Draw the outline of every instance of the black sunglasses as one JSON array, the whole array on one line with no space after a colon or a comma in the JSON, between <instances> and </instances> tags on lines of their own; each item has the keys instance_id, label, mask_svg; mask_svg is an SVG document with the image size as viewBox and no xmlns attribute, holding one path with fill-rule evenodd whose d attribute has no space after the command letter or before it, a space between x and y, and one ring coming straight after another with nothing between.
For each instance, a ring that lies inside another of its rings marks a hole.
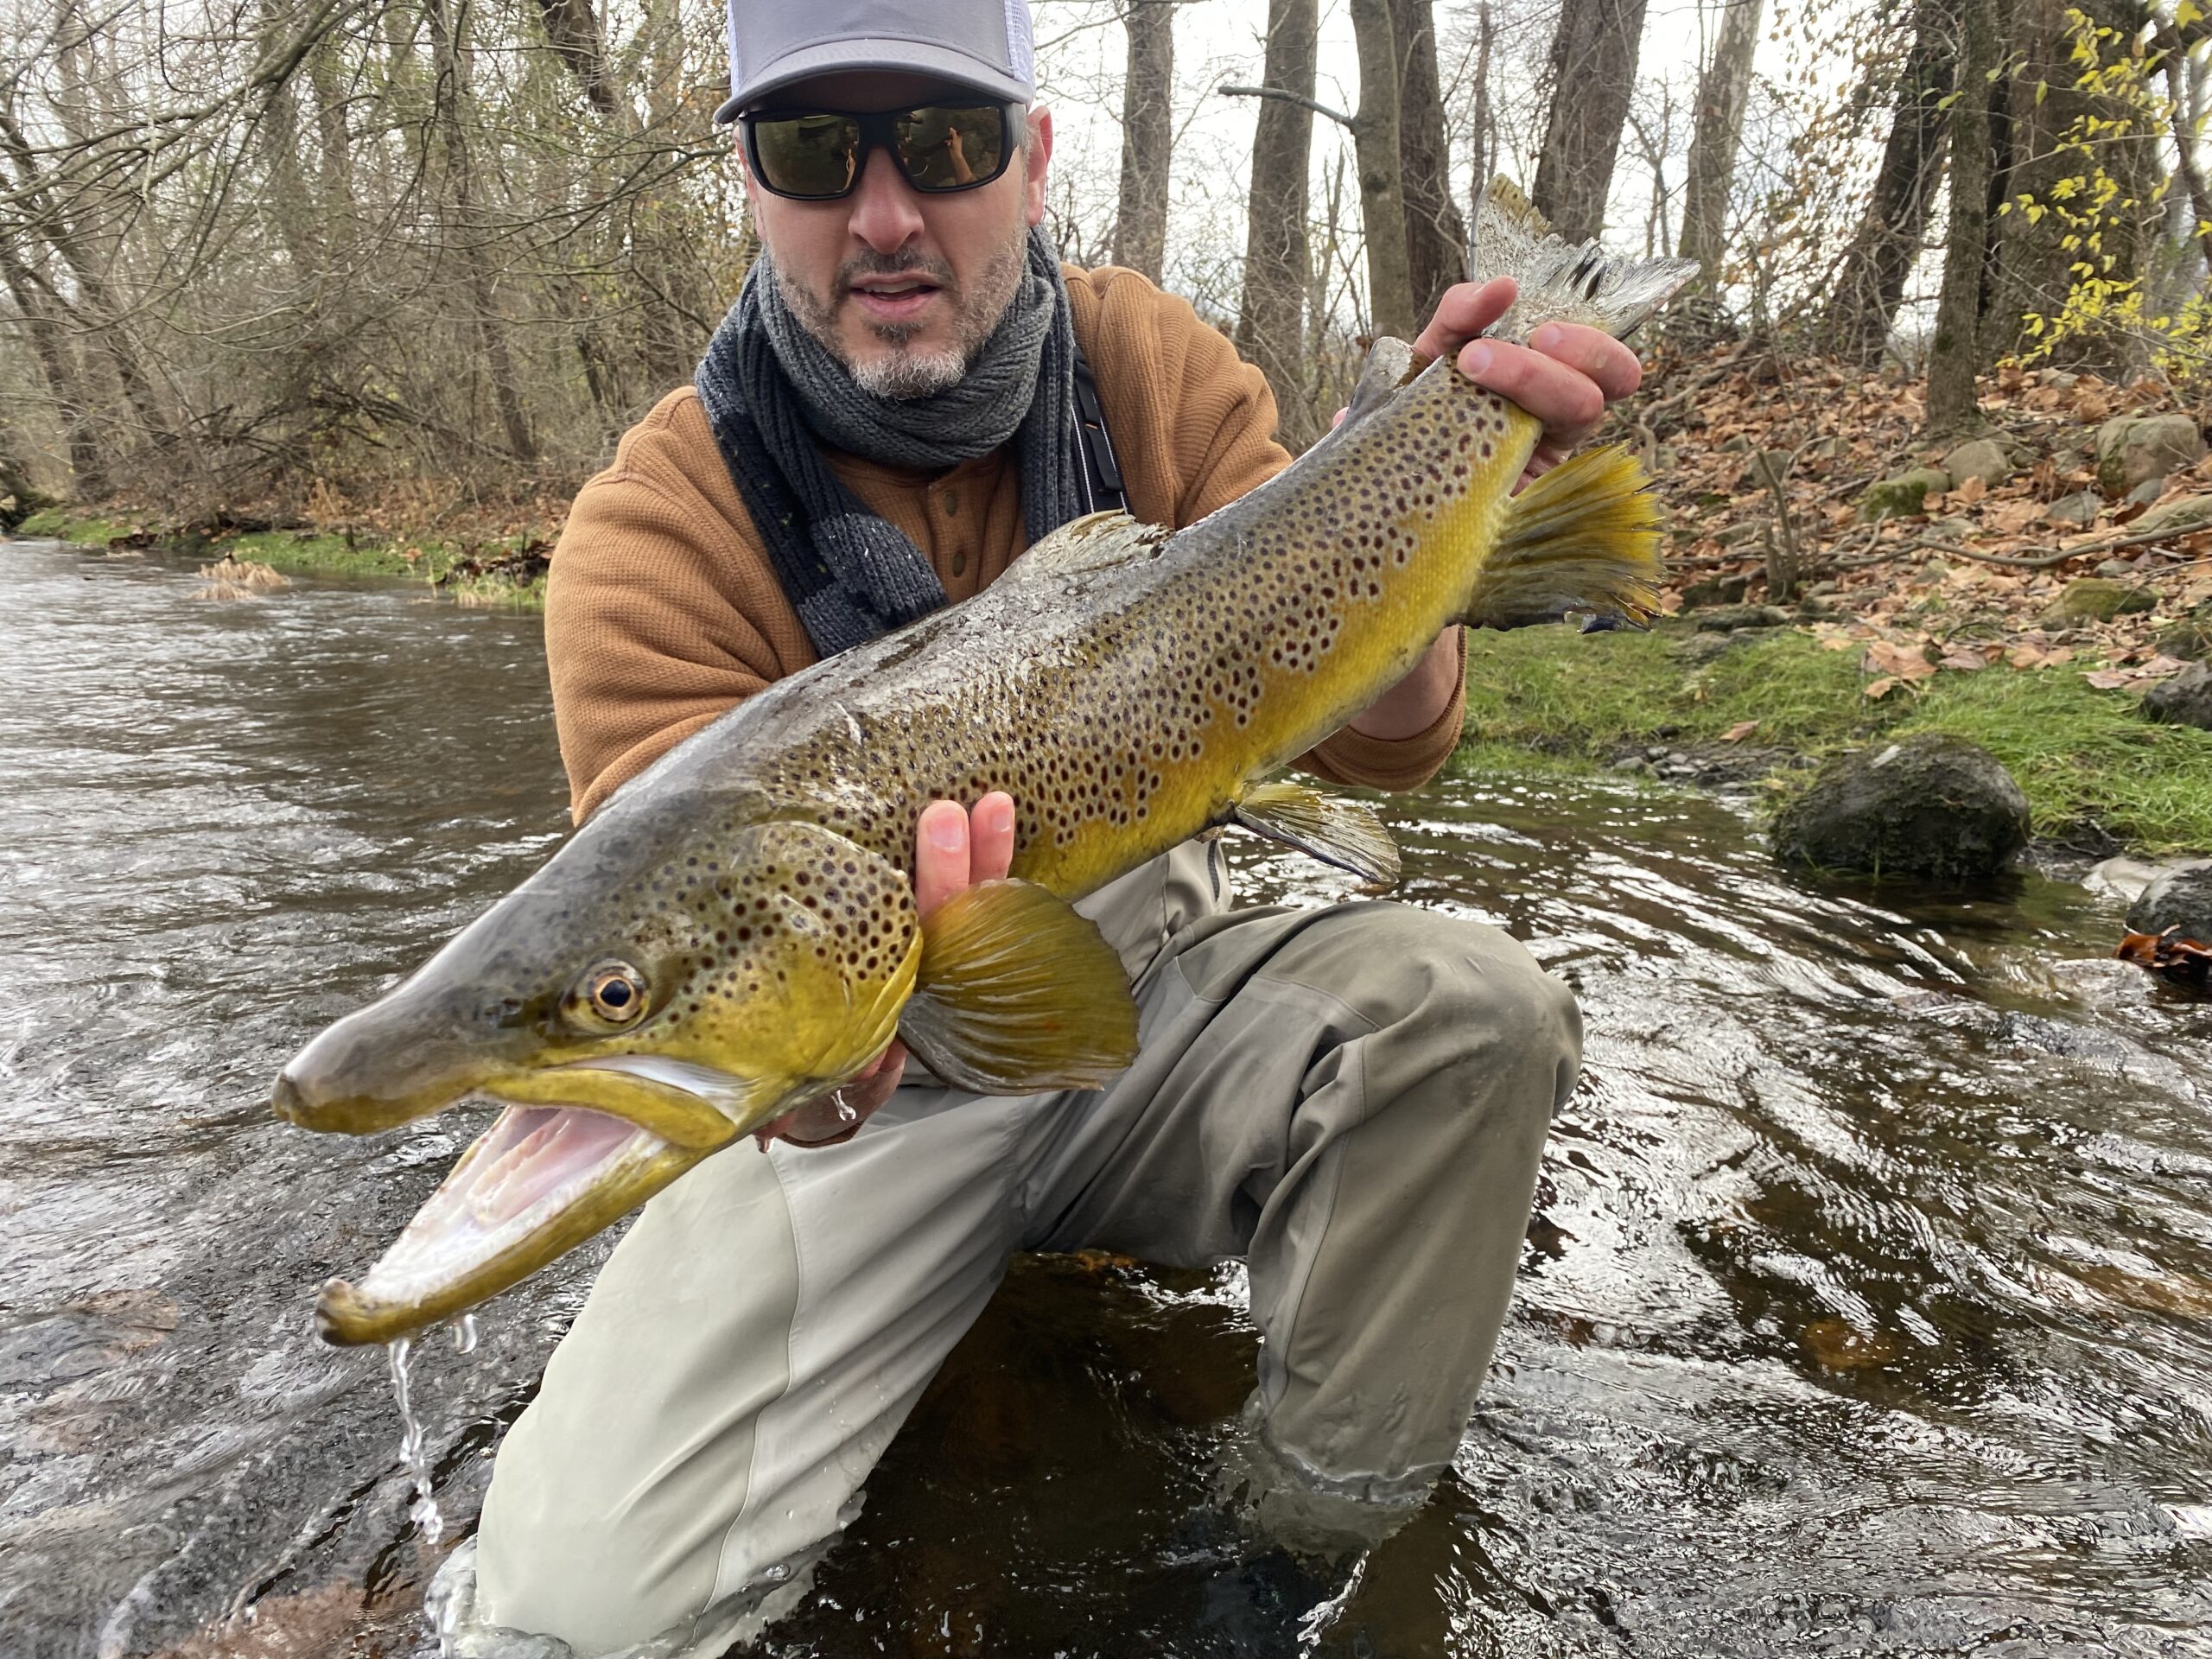
<instances>
[{"instance_id":1,"label":"black sunglasses","mask_svg":"<svg viewBox=\"0 0 2212 1659\"><path fill-rule=\"evenodd\" d=\"M998 102L962 105L938 105L868 113L831 111L772 111L740 116L747 162L755 179L772 194L796 200L832 200L848 195L857 186L871 150L880 145L888 149L901 175L914 190L933 194L952 193L986 186L1004 174L1014 151L1014 106Z\"/></svg>"}]
</instances>

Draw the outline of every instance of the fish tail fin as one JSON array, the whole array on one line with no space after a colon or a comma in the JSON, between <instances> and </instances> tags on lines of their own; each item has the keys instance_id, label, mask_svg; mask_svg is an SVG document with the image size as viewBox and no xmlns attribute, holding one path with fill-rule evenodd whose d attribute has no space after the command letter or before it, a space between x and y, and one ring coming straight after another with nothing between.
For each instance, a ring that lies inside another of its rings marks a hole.
<instances>
[{"instance_id":1,"label":"fish tail fin","mask_svg":"<svg viewBox=\"0 0 2212 1659\"><path fill-rule=\"evenodd\" d=\"M1677 258L1637 260L1607 255L1595 238L1575 245L1560 238L1519 188L1502 175L1495 176L1477 211L1472 279L1478 283L1509 275L1516 280L1520 291L1513 306L1485 333L1519 344L1545 321L1563 321L1592 326L1623 339L1700 272L1698 262Z\"/></svg>"},{"instance_id":2,"label":"fish tail fin","mask_svg":"<svg viewBox=\"0 0 2212 1659\"><path fill-rule=\"evenodd\" d=\"M1507 522L1482 565L1465 620L1470 626L1510 628L1559 619L1572 612L1591 612L1598 627L1643 624L1659 607L1657 584L1663 574L1657 505L1639 462L1618 444L1581 453L1539 476L1510 501Z\"/></svg>"}]
</instances>

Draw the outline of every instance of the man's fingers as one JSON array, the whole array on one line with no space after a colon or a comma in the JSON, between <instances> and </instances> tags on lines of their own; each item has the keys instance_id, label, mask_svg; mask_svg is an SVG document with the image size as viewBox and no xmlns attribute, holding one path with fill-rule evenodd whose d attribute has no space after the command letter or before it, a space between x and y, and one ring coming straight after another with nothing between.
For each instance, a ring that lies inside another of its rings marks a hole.
<instances>
[{"instance_id":1,"label":"man's fingers","mask_svg":"<svg viewBox=\"0 0 2212 1659\"><path fill-rule=\"evenodd\" d=\"M1641 383L1641 362L1630 348L1600 329L1585 325L1549 322L1537 329L1529 343L1535 351L1590 378L1599 387L1607 404L1624 398L1636 392Z\"/></svg>"},{"instance_id":2,"label":"man's fingers","mask_svg":"<svg viewBox=\"0 0 2212 1659\"><path fill-rule=\"evenodd\" d=\"M970 880L975 882L1003 879L1008 874L1015 838L1015 806L1011 796L1003 791L991 791L979 800L969 814Z\"/></svg>"},{"instance_id":3,"label":"man's fingers","mask_svg":"<svg viewBox=\"0 0 2212 1659\"><path fill-rule=\"evenodd\" d=\"M1604 410L1605 397L1592 378L1534 350L1496 340L1478 340L1463 349L1458 359L1459 369L1477 383L1508 399L1544 423L1546 440L1570 448L1597 423Z\"/></svg>"},{"instance_id":4,"label":"man's fingers","mask_svg":"<svg viewBox=\"0 0 2212 1659\"><path fill-rule=\"evenodd\" d=\"M1434 314L1415 343L1415 349L1431 358L1447 355L1478 335L1503 315L1517 295L1517 284L1510 277L1499 277L1481 284L1465 283L1448 288L1440 300Z\"/></svg>"},{"instance_id":5,"label":"man's fingers","mask_svg":"<svg viewBox=\"0 0 2212 1659\"><path fill-rule=\"evenodd\" d=\"M924 916L971 884L969 814L957 803L941 800L931 803L922 813L918 825L914 892L918 910Z\"/></svg>"}]
</instances>

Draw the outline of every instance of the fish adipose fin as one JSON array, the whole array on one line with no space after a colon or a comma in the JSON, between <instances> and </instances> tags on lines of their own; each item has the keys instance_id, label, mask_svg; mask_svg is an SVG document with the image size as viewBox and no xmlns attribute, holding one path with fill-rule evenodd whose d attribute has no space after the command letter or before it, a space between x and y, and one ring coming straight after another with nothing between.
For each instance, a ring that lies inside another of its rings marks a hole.
<instances>
[{"instance_id":1,"label":"fish adipose fin","mask_svg":"<svg viewBox=\"0 0 2212 1659\"><path fill-rule=\"evenodd\" d=\"M1356 875L1371 888L1381 890L1395 886L1401 874L1398 852L1386 828L1374 812L1362 803L1322 794L1304 785L1288 782L1273 782L1252 787L1230 806L1228 819L1242 827Z\"/></svg>"},{"instance_id":2,"label":"fish adipose fin","mask_svg":"<svg viewBox=\"0 0 2212 1659\"><path fill-rule=\"evenodd\" d=\"M1471 279L1480 283L1499 276L1514 276L1520 289L1514 305L1485 332L1491 336L1522 344L1543 322L1556 321L1588 325L1623 339L1700 272L1697 261L1675 258L1637 260L1609 256L1595 239L1575 245L1561 239L1518 188L1502 175L1494 178L1478 209Z\"/></svg>"},{"instance_id":3,"label":"fish adipose fin","mask_svg":"<svg viewBox=\"0 0 2212 1659\"><path fill-rule=\"evenodd\" d=\"M1649 480L1632 454L1618 445L1577 454L1530 482L1510 504L1509 518L1478 575L1475 595L1464 619L1470 626L1509 628L1559 619L1573 611L1594 613L1602 626L1643 624L1658 608L1657 582L1662 575L1656 504L1648 489Z\"/></svg>"},{"instance_id":4,"label":"fish adipose fin","mask_svg":"<svg viewBox=\"0 0 2212 1659\"><path fill-rule=\"evenodd\" d=\"M915 992L902 1010L899 1033L939 1080L978 1094L1007 1095L1103 1087L1133 1061L1137 1052L1138 1010L1118 957L1093 923L1058 896L1033 883L1009 880L982 882L952 897L922 921L923 949Z\"/></svg>"}]
</instances>

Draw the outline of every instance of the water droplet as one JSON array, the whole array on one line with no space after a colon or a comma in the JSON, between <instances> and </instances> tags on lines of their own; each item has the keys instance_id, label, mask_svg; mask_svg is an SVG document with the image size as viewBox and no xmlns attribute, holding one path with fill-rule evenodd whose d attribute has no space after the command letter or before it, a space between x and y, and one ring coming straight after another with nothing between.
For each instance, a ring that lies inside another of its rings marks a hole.
<instances>
[{"instance_id":1,"label":"water droplet","mask_svg":"<svg viewBox=\"0 0 2212 1659\"><path fill-rule=\"evenodd\" d=\"M390 1373L404 1430L399 1450L401 1464L410 1475L414 1495L408 1515L424 1541L434 1547L442 1541L443 1520L434 1494L431 1469L425 1447L424 1429L411 1408L408 1366L412 1346L410 1339L402 1338L386 1345Z\"/></svg>"}]
</instances>

